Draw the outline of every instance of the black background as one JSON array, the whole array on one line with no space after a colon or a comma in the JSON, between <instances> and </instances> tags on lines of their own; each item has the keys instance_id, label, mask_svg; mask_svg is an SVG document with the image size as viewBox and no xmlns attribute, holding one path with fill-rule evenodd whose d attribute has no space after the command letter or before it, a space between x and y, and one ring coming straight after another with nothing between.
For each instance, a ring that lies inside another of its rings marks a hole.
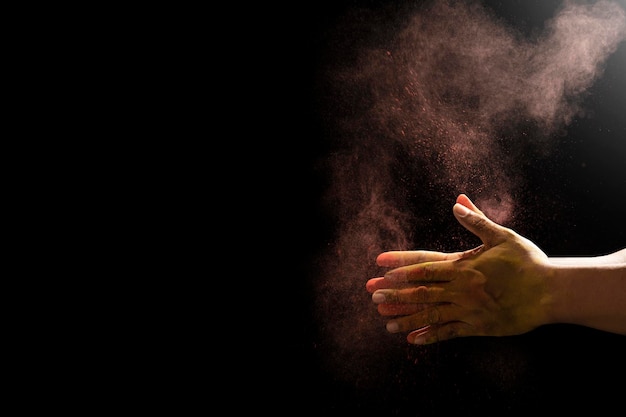
<instances>
[{"instance_id":1,"label":"black background","mask_svg":"<svg viewBox=\"0 0 626 417\"><path fill-rule=\"evenodd\" d=\"M296 413L341 413L427 416L461 412L467 415L525 414L538 411L563 413L589 411L597 413L622 409L625 394L626 346L625 337L571 325L548 325L521 336L502 338L463 338L421 348L408 346L402 338L390 339L388 356L378 358L388 372L376 376L378 383L360 385L358 381L346 382L321 364L326 353L324 335L312 312L316 299L311 289L319 271L318 259L334 236L332 217L319 202L330 180L317 164L333 146L319 107L320 95L331 94L320 87L320 68L326 59L342 59L341 47L349 47L351 40L335 27L347 11L356 7L401 12L408 2L396 1L340 1L293 5L278 22L274 39L279 64L273 78L283 86L282 106L276 115L274 132L282 138L271 151L282 155L270 180L272 191L266 194L276 202L268 235L279 229L283 248L275 254L274 288L265 288L276 308L265 331L260 334L268 354L256 360L264 365L258 379L278 381L263 401L269 409ZM609 59L603 76L593 84L585 103L592 116L576 120L568 127L567 142L549 165L529 166L527 173L529 186L539 197L556 193L568 200L565 206L538 207L534 214L542 227L534 228L534 239L551 255L593 255L607 253L626 246L626 202L626 46L625 42ZM525 32L542 27L544 21L552 16L561 2L547 0L521 1L485 1L497 14Z\"/></svg>"}]
</instances>

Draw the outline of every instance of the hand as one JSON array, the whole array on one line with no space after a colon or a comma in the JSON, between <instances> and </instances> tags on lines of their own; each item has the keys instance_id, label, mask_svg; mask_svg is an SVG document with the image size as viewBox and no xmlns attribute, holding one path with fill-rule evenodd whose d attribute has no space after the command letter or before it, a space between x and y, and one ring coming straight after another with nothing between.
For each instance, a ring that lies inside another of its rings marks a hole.
<instances>
[{"instance_id":1,"label":"hand","mask_svg":"<svg viewBox=\"0 0 626 417\"><path fill-rule=\"evenodd\" d=\"M467 196L460 194L452 210L460 224L480 238L483 244L471 250L462 252L448 253L428 251L394 251L381 253L375 262L380 266L393 268L382 277L370 279L365 285L382 316L396 316L387 322L387 330L392 333L408 332L407 341L414 344L428 344L465 336L500 336L523 334L549 321L545 305L550 299L546 279L550 268L547 255L533 243L510 229L495 223L477 208Z\"/></svg>"}]
</instances>

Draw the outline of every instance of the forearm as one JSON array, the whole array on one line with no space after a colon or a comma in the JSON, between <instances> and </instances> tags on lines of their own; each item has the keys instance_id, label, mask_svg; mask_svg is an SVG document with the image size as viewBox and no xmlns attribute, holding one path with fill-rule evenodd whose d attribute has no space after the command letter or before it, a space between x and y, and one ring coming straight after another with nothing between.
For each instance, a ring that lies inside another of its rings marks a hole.
<instances>
[{"instance_id":1,"label":"forearm","mask_svg":"<svg viewBox=\"0 0 626 417\"><path fill-rule=\"evenodd\" d=\"M589 264L585 266L553 264L549 272L548 287L547 308L549 321L555 323L568 323L581 325L615 333L626 335L626 262L614 262Z\"/></svg>"},{"instance_id":2,"label":"forearm","mask_svg":"<svg viewBox=\"0 0 626 417\"><path fill-rule=\"evenodd\" d=\"M551 263L561 265L568 265L593 266L618 264L626 265L626 248L606 255L590 257L549 257Z\"/></svg>"}]
</instances>

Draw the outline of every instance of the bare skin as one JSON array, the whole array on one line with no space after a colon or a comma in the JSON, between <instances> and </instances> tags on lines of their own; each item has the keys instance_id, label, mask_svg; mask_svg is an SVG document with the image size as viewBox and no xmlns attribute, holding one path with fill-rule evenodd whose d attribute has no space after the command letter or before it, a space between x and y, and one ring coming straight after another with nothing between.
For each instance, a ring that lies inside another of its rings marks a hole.
<instances>
[{"instance_id":1,"label":"bare skin","mask_svg":"<svg viewBox=\"0 0 626 417\"><path fill-rule=\"evenodd\" d=\"M382 316L392 317L387 323L387 330L392 333L407 332L408 343L423 345L465 336L506 336L523 334L545 324L556 323L576 324L626 336L626 248L600 257L550 258L532 242L508 228L497 224L485 216L466 195L460 194L452 210L460 224L480 238L483 244L474 249L462 252L447 253L421 250L383 252L376 258L377 265L390 268L385 276L368 280L365 286Z\"/></svg>"}]
</instances>

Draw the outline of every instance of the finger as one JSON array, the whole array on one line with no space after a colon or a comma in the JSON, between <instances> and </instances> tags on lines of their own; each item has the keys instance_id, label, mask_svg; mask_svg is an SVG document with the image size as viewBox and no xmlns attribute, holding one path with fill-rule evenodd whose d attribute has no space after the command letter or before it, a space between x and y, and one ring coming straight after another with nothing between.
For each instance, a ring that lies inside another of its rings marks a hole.
<instances>
[{"instance_id":1,"label":"finger","mask_svg":"<svg viewBox=\"0 0 626 417\"><path fill-rule=\"evenodd\" d=\"M473 327L467 323L458 321L437 325L430 325L409 333L407 336L407 341L412 344L419 345L427 345L453 339L459 337L465 337L475 335Z\"/></svg>"},{"instance_id":2,"label":"finger","mask_svg":"<svg viewBox=\"0 0 626 417\"><path fill-rule=\"evenodd\" d=\"M446 253L433 251L419 250L413 251L390 251L382 253L377 257L376 261L377 265L385 267L397 267L432 261L438 261L456 259L460 257L462 253L460 252Z\"/></svg>"},{"instance_id":3,"label":"finger","mask_svg":"<svg viewBox=\"0 0 626 417\"><path fill-rule=\"evenodd\" d=\"M398 317L389 321L386 326L387 330L391 333L406 332L422 328L429 325L440 325L451 322L461 321L467 311L454 304L431 304L421 311L411 315Z\"/></svg>"},{"instance_id":4,"label":"finger","mask_svg":"<svg viewBox=\"0 0 626 417\"><path fill-rule=\"evenodd\" d=\"M369 279L366 283L366 290L370 293L374 293L376 290L385 288L389 288L389 286L385 284L385 279L381 277L377 278L375 278Z\"/></svg>"},{"instance_id":5,"label":"finger","mask_svg":"<svg viewBox=\"0 0 626 417\"><path fill-rule=\"evenodd\" d=\"M383 277L374 278L370 279L366 282L366 289L369 293L373 293L380 289L396 289L412 287L415 285L409 283L403 282L393 281L386 279Z\"/></svg>"},{"instance_id":6,"label":"finger","mask_svg":"<svg viewBox=\"0 0 626 417\"><path fill-rule=\"evenodd\" d=\"M506 240L506 228L502 227L491 220L481 213L476 213L460 203L456 203L453 207L453 213L461 225L480 238L483 243L488 246L494 246Z\"/></svg>"},{"instance_id":7,"label":"finger","mask_svg":"<svg viewBox=\"0 0 626 417\"><path fill-rule=\"evenodd\" d=\"M457 198L456 202L463 205L473 211L479 214L484 215L484 213L470 200L468 196L464 194L460 194Z\"/></svg>"},{"instance_id":8,"label":"finger","mask_svg":"<svg viewBox=\"0 0 626 417\"><path fill-rule=\"evenodd\" d=\"M446 260L448 261L431 262L427 262L405 266L393 269L385 273L384 278L392 282L442 282L451 281L467 274L467 271L458 268L454 260Z\"/></svg>"},{"instance_id":9,"label":"finger","mask_svg":"<svg viewBox=\"0 0 626 417\"><path fill-rule=\"evenodd\" d=\"M379 314L383 316L390 316L409 315L414 314L425 309L427 307L422 304L379 304L377 307Z\"/></svg>"},{"instance_id":10,"label":"finger","mask_svg":"<svg viewBox=\"0 0 626 417\"><path fill-rule=\"evenodd\" d=\"M374 292L372 296L372 301L377 304L390 303L399 303L414 304L419 303L421 304L447 302L452 301L446 299L446 294L444 289L440 287L432 287L420 286L403 289L380 289Z\"/></svg>"}]
</instances>

